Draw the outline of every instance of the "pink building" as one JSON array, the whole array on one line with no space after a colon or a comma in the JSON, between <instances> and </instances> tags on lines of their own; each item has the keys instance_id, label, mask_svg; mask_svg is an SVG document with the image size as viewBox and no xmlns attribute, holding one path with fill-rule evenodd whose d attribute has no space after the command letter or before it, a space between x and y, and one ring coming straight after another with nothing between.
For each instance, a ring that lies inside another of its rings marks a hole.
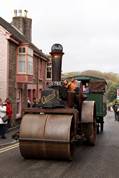
<instances>
[{"instance_id":1,"label":"pink building","mask_svg":"<svg viewBox=\"0 0 119 178\"><path fill-rule=\"evenodd\" d=\"M41 91L46 87L47 69L47 61L49 60L47 56L31 42L31 38L32 38L31 34L32 28L32 19L28 18L27 16L27 12L25 11L23 16L22 13L24 13L20 10L18 11L16 10L14 11L15 15L12 20L11 24L4 20L5 19L0 18L0 97L4 100L8 97L11 99L13 107L13 119L20 118L22 115L22 110L27 104L27 98L29 97L30 100L33 101L33 98L38 98L38 100L41 96Z\"/></svg>"}]
</instances>

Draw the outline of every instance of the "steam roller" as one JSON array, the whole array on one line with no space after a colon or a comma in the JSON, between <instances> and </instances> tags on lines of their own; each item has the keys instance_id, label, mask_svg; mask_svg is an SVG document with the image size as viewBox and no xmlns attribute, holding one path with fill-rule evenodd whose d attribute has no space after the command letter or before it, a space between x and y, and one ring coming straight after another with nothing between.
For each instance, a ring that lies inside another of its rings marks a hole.
<instances>
[{"instance_id":1,"label":"steam roller","mask_svg":"<svg viewBox=\"0 0 119 178\"><path fill-rule=\"evenodd\" d=\"M25 158L44 159L59 159L72 160L74 153L76 144L75 143L81 139L83 139L92 145L95 145L96 139L96 128L95 105L95 101L85 101L86 97L83 95L82 86L80 82L74 90L70 90L64 86L64 85L61 81L61 70L63 50L62 46L59 44L54 44L51 49L52 63L52 81L49 87L42 92L41 102L34 108L28 108L24 109L24 114L21 122L20 129L19 142L21 155Z\"/></svg>"}]
</instances>

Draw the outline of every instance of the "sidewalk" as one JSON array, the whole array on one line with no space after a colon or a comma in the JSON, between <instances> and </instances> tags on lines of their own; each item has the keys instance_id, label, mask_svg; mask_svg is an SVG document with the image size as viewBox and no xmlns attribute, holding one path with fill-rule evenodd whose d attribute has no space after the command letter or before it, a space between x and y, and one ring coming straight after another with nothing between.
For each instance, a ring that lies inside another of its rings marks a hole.
<instances>
[{"instance_id":1,"label":"sidewalk","mask_svg":"<svg viewBox=\"0 0 119 178\"><path fill-rule=\"evenodd\" d=\"M12 136L14 134L18 131L19 127L17 125L16 127L10 128L6 134L6 139L2 139L0 136L0 147L6 146L11 144L14 143L18 142L18 140L13 139Z\"/></svg>"}]
</instances>

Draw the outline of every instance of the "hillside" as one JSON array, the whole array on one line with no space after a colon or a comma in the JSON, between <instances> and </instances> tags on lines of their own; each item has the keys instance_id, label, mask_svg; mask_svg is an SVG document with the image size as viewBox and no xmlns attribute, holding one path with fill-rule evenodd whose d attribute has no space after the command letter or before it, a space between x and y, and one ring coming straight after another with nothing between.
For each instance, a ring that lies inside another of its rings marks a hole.
<instances>
[{"instance_id":1,"label":"hillside","mask_svg":"<svg viewBox=\"0 0 119 178\"><path fill-rule=\"evenodd\" d=\"M79 72L75 72L65 73L61 76L64 78L73 77L80 75L86 75L98 77L104 78L107 82L111 81L112 82L118 83L119 81L119 74L111 72L105 73L107 72L102 72L94 70L86 70L88 71Z\"/></svg>"}]
</instances>

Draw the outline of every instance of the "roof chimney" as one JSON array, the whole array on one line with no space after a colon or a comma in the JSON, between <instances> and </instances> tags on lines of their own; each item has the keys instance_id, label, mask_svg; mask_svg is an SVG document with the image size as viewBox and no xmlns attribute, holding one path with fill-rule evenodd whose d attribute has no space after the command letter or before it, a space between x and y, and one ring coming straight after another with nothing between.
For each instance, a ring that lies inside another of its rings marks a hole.
<instances>
[{"instance_id":1,"label":"roof chimney","mask_svg":"<svg viewBox=\"0 0 119 178\"><path fill-rule=\"evenodd\" d=\"M17 10L15 8L14 12L14 16L17 16Z\"/></svg>"},{"instance_id":2,"label":"roof chimney","mask_svg":"<svg viewBox=\"0 0 119 178\"><path fill-rule=\"evenodd\" d=\"M19 16L22 16L22 10L20 10L22 9L18 10Z\"/></svg>"},{"instance_id":3,"label":"roof chimney","mask_svg":"<svg viewBox=\"0 0 119 178\"><path fill-rule=\"evenodd\" d=\"M18 30L22 32L22 33L26 38L30 43L31 41L32 26L32 19L28 18L27 15L28 11L26 10L22 11L20 8L20 10L16 10L15 8L14 12L14 16L12 21L12 25L14 25Z\"/></svg>"},{"instance_id":4,"label":"roof chimney","mask_svg":"<svg viewBox=\"0 0 119 178\"><path fill-rule=\"evenodd\" d=\"M27 15L28 11L26 10L24 10L24 16L27 17Z\"/></svg>"}]
</instances>

